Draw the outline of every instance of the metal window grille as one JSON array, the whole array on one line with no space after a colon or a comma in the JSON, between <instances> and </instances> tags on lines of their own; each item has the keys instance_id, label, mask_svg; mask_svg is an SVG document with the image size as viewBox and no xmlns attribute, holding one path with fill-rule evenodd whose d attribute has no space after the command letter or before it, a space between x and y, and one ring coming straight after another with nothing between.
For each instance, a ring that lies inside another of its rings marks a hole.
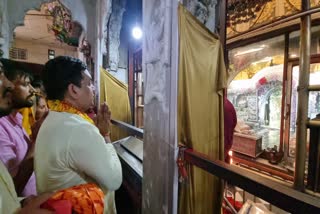
<instances>
[{"instance_id":1,"label":"metal window grille","mask_svg":"<svg viewBox=\"0 0 320 214\"><path fill-rule=\"evenodd\" d=\"M10 52L9 54L11 59L27 60L27 49L16 48L12 48L11 47Z\"/></svg>"}]
</instances>

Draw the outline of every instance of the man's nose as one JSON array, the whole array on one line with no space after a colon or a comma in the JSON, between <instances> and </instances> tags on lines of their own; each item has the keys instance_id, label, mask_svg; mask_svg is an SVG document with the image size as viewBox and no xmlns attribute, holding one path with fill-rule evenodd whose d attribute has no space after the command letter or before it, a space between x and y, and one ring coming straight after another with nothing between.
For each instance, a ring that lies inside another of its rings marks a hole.
<instances>
[{"instance_id":1,"label":"man's nose","mask_svg":"<svg viewBox=\"0 0 320 214\"><path fill-rule=\"evenodd\" d=\"M32 93L36 92L36 91L30 83L29 87L30 87L29 91Z\"/></svg>"},{"instance_id":2,"label":"man's nose","mask_svg":"<svg viewBox=\"0 0 320 214\"><path fill-rule=\"evenodd\" d=\"M5 87L10 90L13 90L14 88L14 84L10 81L4 76Z\"/></svg>"}]
</instances>

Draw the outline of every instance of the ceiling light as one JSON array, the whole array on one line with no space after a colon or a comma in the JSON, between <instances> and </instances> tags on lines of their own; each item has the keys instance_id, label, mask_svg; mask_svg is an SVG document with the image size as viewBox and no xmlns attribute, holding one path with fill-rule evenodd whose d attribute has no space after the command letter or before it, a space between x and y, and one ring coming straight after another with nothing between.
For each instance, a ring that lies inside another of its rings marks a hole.
<instances>
[{"instance_id":1,"label":"ceiling light","mask_svg":"<svg viewBox=\"0 0 320 214\"><path fill-rule=\"evenodd\" d=\"M262 59L254 62L251 64L255 65L259 63L266 62L268 62L272 60L274 58L270 57L266 57Z\"/></svg>"},{"instance_id":2,"label":"ceiling light","mask_svg":"<svg viewBox=\"0 0 320 214\"><path fill-rule=\"evenodd\" d=\"M141 28L137 26L135 26L132 30L132 36L136 39L138 40L142 38L142 33L143 35Z\"/></svg>"},{"instance_id":3,"label":"ceiling light","mask_svg":"<svg viewBox=\"0 0 320 214\"><path fill-rule=\"evenodd\" d=\"M234 56L238 56L250 53L256 52L261 50L265 48L266 47L268 46L264 45L261 45L260 47L254 48L247 50L236 53Z\"/></svg>"}]
</instances>

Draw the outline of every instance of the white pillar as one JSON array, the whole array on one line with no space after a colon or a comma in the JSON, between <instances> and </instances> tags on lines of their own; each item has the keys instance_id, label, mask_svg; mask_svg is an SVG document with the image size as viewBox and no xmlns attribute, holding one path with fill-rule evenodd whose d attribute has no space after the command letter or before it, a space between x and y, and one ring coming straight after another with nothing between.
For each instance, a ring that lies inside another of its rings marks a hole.
<instances>
[{"instance_id":1,"label":"white pillar","mask_svg":"<svg viewBox=\"0 0 320 214\"><path fill-rule=\"evenodd\" d=\"M177 87L178 65L178 25L177 12L178 0L143 0L143 29L144 33L143 46L143 71L145 86L144 139L144 150L142 196L142 212L146 214L153 213L177 213L177 197L178 179L176 163L176 159L178 151L177 144Z\"/></svg>"}]
</instances>

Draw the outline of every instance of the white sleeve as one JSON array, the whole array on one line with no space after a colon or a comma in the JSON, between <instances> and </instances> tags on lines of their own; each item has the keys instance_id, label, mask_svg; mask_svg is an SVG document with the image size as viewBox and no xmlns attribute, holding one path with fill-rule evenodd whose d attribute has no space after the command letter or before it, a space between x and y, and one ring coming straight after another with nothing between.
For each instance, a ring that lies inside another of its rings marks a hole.
<instances>
[{"instance_id":1,"label":"white sleeve","mask_svg":"<svg viewBox=\"0 0 320 214\"><path fill-rule=\"evenodd\" d=\"M98 131L98 129L90 125L75 126L71 133L71 137L69 143L68 153L69 158L68 162L75 170L80 172L84 174L95 181L104 191L113 191L119 188L122 182L122 170L120 161L114 148L111 143L106 144L103 138Z\"/></svg>"}]
</instances>

